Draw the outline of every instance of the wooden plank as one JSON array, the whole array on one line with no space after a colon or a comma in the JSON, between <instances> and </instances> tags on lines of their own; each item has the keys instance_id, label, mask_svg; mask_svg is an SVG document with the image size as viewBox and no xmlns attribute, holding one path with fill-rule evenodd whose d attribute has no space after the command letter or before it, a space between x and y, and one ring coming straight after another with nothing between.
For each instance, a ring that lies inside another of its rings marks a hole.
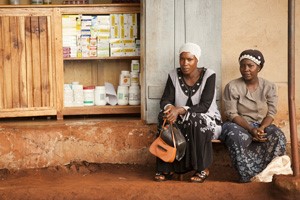
<instances>
[{"instance_id":1,"label":"wooden plank","mask_svg":"<svg viewBox=\"0 0 300 200\"><path fill-rule=\"evenodd\" d=\"M19 40L20 60L20 77L19 75L20 83L20 87L19 85L20 91L20 107L25 108L23 107L28 107L28 99L27 94L28 96L27 89L27 66L25 54L25 18L23 17L18 17L19 21Z\"/></svg>"},{"instance_id":2,"label":"wooden plank","mask_svg":"<svg viewBox=\"0 0 300 200\"><path fill-rule=\"evenodd\" d=\"M74 82L74 81L78 82L83 85L87 86L88 85L92 85L91 77L92 65L92 61L65 61L64 64L65 64L64 69L64 83L68 84Z\"/></svg>"},{"instance_id":3,"label":"wooden plank","mask_svg":"<svg viewBox=\"0 0 300 200\"><path fill-rule=\"evenodd\" d=\"M97 62L91 62L91 85L97 86L98 84L98 75L97 70L98 70L97 66Z\"/></svg>"},{"instance_id":4,"label":"wooden plank","mask_svg":"<svg viewBox=\"0 0 300 200\"><path fill-rule=\"evenodd\" d=\"M2 50L0 52L0 109L3 109L4 107L4 51ZM2 21L3 17L0 17L0 49L5 49L4 48L4 42L5 44L4 36L5 32L4 31L3 23Z\"/></svg>"},{"instance_id":5,"label":"wooden plank","mask_svg":"<svg viewBox=\"0 0 300 200\"><path fill-rule=\"evenodd\" d=\"M64 72L64 79L66 84L70 84L74 81L78 81L81 84L85 86L92 85L104 85L105 82L108 82L114 85L116 89L119 84L119 76L122 70L130 71L131 60L101 60L97 61L93 60L88 61L87 59L83 61L65 61Z\"/></svg>"},{"instance_id":6,"label":"wooden plank","mask_svg":"<svg viewBox=\"0 0 300 200\"><path fill-rule=\"evenodd\" d=\"M140 56L112 56L108 57L94 57L78 58L76 57L64 58L64 60L81 60L79 61L84 60L136 60L140 59Z\"/></svg>"},{"instance_id":7,"label":"wooden plank","mask_svg":"<svg viewBox=\"0 0 300 200\"><path fill-rule=\"evenodd\" d=\"M130 71L131 67L131 61L127 60L113 60L109 61L102 61L98 62L98 68L103 68L103 74L99 75L103 77L103 82L99 82L100 86L104 84L104 82L108 82L114 85L114 86L117 92L117 88L119 84L119 77L122 70L125 70Z\"/></svg>"},{"instance_id":8,"label":"wooden plank","mask_svg":"<svg viewBox=\"0 0 300 200\"><path fill-rule=\"evenodd\" d=\"M26 109L28 108L23 108L21 109L14 109L2 110L0 113L0 118L16 117L20 117L37 116L43 116L52 115L56 115L56 111L52 108L41 108L35 109L37 108L32 108Z\"/></svg>"},{"instance_id":9,"label":"wooden plank","mask_svg":"<svg viewBox=\"0 0 300 200\"><path fill-rule=\"evenodd\" d=\"M13 99L12 92L11 82L12 77L11 54L11 46L10 29L10 17L3 17L3 32L6 33L3 38L5 42L4 47L4 74L3 72L4 78L3 76L4 84L4 108L12 108L12 97Z\"/></svg>"},{"instance_id":10,"label":"wooden plank","mask_svg":"<svg viewBox=\"0 0 300 200\"><path fill-rule=\"evenodd\" d=\"M59 8L56 8L51 21L52 31L52 35L56 36L53 38L54 42L53 51L55 52L53 55L54 70L55 84L54 83L56 94L55 92L56 102L57 118L59 119L63 119L62 111L64 104L64 92L63 88L64 80L64 63L63 59L62 38L62 34L58 34L58 33L62 33L62 24L61 13Z\"/></svg>"},{"instance_id":11,"label":"wooden plank","mask_svg":"<svg viewBox=\"0 0 300 200\"><path fill-rule=\"evenodd\" d=\"M49 43L48 42L48 37L47 32L48 34L47 23L47 17L45 16L41 16L38 18L39 28L39 36L40 48L40 52L39 57L40 55L40 61L41 85L41 105L42 107L49 106L50 104L50 98L49 91L50 93L49 82L49 62L50 58L49 56L48 47Z\"/></svg>"},{"instance_id":12,"label":"wooden plank","mask_svg":"<svg viewBox=\"0 0 300 200\"><path fill-rule=\"evenodd\" d=\"M108 106L94 106L76 107L65 107L63 110L63 115L71 115L96 114L136 114L140 113L141 109L141 107L139 106L122 106L118 105L114 106L106 105Z\"/></svg>"},{"instance_id":13,"label":"wooden plank","mask_svg":"<svg viewBox=\"0 0 300 200\"><path fill-rule=\"evenodd\" d=\"M145 17L144 17L146 12L145 1L141 1L140 6L141 13L140 14L140 75L141 93L141 108L144 108L142 109L141 110L141 117L142 119L146 119L146 110L144 109L146 106L146 100L145 83L146 85L145 76L145 71L146 73L145 66L145 50L144 52L145 46L145 28L146 22Z\"/></svg>"},{"instance_id":14,"label":"wooden plank","mask_svg":"<svg viewBox=\"0 0 300 200\"><path fill-rule=\"evenodd\" d=\"M54 49L55 44L54 41L55 41L54 37L51 36L56 35L52 33L51 18L54 18L51 16L52 17L47 16L47 29L48 53L48 62L49 70L48 74L49 78L49 100L49 106L54 107L56 103L56 101L55 97L56 97L55 93L55 89L57 88L54 87L55 69L54 70L55 57L52 55L55 55L55 47Z\"/></svg>"},{"instance_id":15,"label":"wooden plank","mask_svg":"<svg viewBox=\"0 0 300 200\"><path fill-rule=\"evenodd\" d=\"M26 71L27 71L26 75L27 85L26 84L27 92L27 101L28 107L32 107L34 106L33 93L33 70L32 65L33 67L32 55L32 51L31 32L31 17L25 17L25 44L26 58Z\"/></svg>"},{"instance_id":16,"label":"wooden plank","mask_svg":"<svg viewBox=\"0 0 300 200\"><path fill-rule=\"evenodd\" d=\"M10 28L11 48L11 69L12 69L11 73L12 78L11 82L12 86L12 107L15 108L20 108L19 97L20 99L19 94L20 88L19 90L20 82L20 63L19 58L20 60L19 41L18 37L19 33L19 28L18 17L10 17Z\"/></svg>"},{"instance_id":17,"label":"wooden plank","mask_svg":"<svg viewBox=\"0 0 300 200\"><path fill-rule=\"evenodd\" d=\"M33 78L33 102L34 102L33 106L36 107L41 107L41 101L42 103L41 94L41 70L40 65L41 67L41 63L40 56L41 58L40 47L40 35L39 18L37 17L31 17L31 28L32 48L32 58Z\"/></svg>"},{"instance_id":18,"label":"wooden plank","mask_svg":"<svg viewBox=\"0 0 300 200\"><path fill-rule=\"evenodd\" d=\"M139 13L140 11L140 5L138 4L133 5L129 7L130 6L126 7L125 6L118 4L120 5L110 6L99 6L85 7L84 10L81 6L79 7L71 7L63 8L63 7L60 9L62 14L104 14L108 14L113 13L117 14L126 13Z\"/></svg>"},{"instance_id":19,"label":"wooden plank","mask_svg":"<svg viewBox=\"0 0 300 200\"><path fill-rule=\"evenodd\" d=\"M0 12L2 16L18 16L16 17L25 16L49 16L53 13L50 12L54 9L52 8L33 8L32 5L29 5L29 8L25 9L23 8L19 8L19 4L17 9L17 7L14 7L10 5L8 8L3 8L3 5L1 5Z\"/></svg>"}]
</instances>

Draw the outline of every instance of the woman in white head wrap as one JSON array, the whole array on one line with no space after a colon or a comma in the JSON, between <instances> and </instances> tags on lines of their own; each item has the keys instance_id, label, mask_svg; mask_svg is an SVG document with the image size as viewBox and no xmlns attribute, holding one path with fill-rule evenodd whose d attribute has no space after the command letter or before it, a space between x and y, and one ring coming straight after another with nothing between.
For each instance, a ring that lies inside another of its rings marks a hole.
<instances>
[{"instance_id":1,"label":"woman in white head wrap","mask_svg":"<svg viewBox=\"0 0 300 200\"><path fill-rule=\"evenodd\" d=\"M179 51L179 58L180 68L174 69L169 73L165 89L160 102L161 111L159 115L158 132L160 132L164 116L171 123L176 123L178 127L185 137L187 144L185 155L181 160L176 160L172 163L166 163L157 157L157 171L154 180L159 181L163 181L171 178L174 173L182 174L191 171L195 172L189 181L196 182L203 182L208 177L209 173L208 167L212 164L212 159L213 153L211 139L217 139L221 131L221 116L216 103L216 92L215 88L216 80L216 75L214 71L208 68L202 67L198 67L198 63L201 55L201 49L197 44L191 43L187 43L182 45Z\"/></svg>"}]
</instances>

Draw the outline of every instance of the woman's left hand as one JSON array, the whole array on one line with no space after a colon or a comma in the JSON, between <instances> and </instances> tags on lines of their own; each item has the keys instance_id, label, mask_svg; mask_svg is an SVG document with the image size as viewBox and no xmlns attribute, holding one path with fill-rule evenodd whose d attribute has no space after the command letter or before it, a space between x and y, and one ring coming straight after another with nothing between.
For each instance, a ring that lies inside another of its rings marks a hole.
<instances>
[{"instance_id":1,"label":"woman's left hand","mask_svg":"<svg viewBox=\"0 0 300 200\"><path fill-rule=\"evenodd\" d=\"M263 130L257 128L253 128L251 131L251 133L253 137L253 141L260 142L266 142L267 140L266 136L265 138L266 134Z\"/></svg>"}]
</instances>

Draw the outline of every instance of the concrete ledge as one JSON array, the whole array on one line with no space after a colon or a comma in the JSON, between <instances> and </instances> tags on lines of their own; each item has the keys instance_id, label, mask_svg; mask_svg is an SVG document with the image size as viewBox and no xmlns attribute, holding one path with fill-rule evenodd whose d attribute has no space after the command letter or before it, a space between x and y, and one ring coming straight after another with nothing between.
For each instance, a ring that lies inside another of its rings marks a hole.
<instances>
[{"instance_id":1,"label":"concrete ledge","mask_svg":"<svg viewBox=\"0 0 300 200\"><path fill-rule=\"evenodd\" d=\"M146 125L141 120L120 118L120 119L115 118L108 120L70 120L58 121L54 120L35 122L37 121L0 123L0 168L13 169L40 168L51 166L65 165L73 161L85 161L95 163L144 164L150 164L155 162L155 158L148 152L148 148L155 137L156 125Z\"/></svg>"},{"instance_id":2,"label":"concrete ledge","mask_svg":"<svg viewBox=\"0 0 300 200\"><path fill-rule=\"evenodd\" d=\"M85 161L91 163L132 164L147 165L154 165L156 160L154 156L149 153L148 148L156 136L156 124L148 125L141 120L136 118L114 118L104 119L86 119L66 120L60 121L54 120L5 122L0 122L0 169L19 169L42 168L52 166L59 166L66 165L75 161ZM227 149L223 143L219 143L213 142L214 154L214 161L213 165L231 166L230 159ZM288 155L290 155L290 145L288 145Z\"/></svg>"}]
</instances>

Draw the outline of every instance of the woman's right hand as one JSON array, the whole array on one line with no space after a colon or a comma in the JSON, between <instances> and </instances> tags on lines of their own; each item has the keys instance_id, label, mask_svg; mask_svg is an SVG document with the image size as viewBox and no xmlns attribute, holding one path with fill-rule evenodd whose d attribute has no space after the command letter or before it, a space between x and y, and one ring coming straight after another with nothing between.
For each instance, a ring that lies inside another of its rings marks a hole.
<instances>
[{"instance_id":1,"label":"woman's right hand","mask_svg":"<svg viewBox=\"0 0 300 200\"><path fill-rule=\"evenodd\" d=\"M182 107L176 107L172 105L169 105L164 112L165 114L166 119L171 123L173 123L171 124L175 123L178 117L181 113L185 111Z\"/></svg>"}]
</instances>

